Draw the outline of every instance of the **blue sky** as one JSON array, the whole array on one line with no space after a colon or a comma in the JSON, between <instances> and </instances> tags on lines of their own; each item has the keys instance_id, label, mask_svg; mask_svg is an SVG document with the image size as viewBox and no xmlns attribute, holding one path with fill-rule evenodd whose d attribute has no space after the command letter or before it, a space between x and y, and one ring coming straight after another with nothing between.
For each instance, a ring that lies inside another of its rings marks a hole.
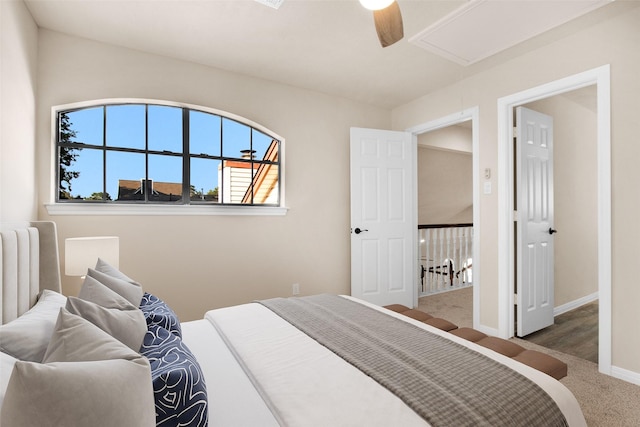
<instances>
[{"instance_id":1,"label":"blue sky","mask_svg":"<svg viewBox=\"0 0 640 427\"><path fill-rule=\"evenodd\" d=\"M107 147L145 149L145 105L125 105L107 106L106 123L106 132L104 132L104 116L102 107L79 110L68 113L72 128L76 133L75 141L102 147L105 134ZM189 117L190 153L220 156L220 127L224 136L223 156L241 158L240 150L250 149L252 136L256 159L262 159L272 138L246 125L213 114L190 110ZM150 105L148 113L148 141L150 150L182 153L182 108ZM72 195L86 197L95 192L101 192L103 165L102 150L83 149L69 170L80 171L80 176L72 181ZM139 180L145 178L145 155L140 153L107 151L107 191L115 201L118 193L118 179ZM182 182L182 160L181 156L149 155L149 178L159 182ZM196 158L191 160L191 184L198 190L208 191L218 187L218 170L219 160Z\"/></svg>"}]
</instances>

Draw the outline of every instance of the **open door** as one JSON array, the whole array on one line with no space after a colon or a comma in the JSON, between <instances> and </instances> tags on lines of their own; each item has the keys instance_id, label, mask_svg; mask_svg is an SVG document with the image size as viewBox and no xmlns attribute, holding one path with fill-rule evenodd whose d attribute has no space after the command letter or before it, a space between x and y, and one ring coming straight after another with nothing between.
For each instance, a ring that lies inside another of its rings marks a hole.
<instances>
[{"instance_id":1,"label":"open door","mask_svg":"<svg viewBox=\"0 0 640 427\"><path fill-rule=\"evenodd\" d=\"M554 293L554 228L553 161L553 117L519 106L516 110L516 145L517 231L517 257L516 261L517 299L517 335L522 337L553 324Z\"/></svg>"},{"instance_id":2,"label":"open door","mask_svg":"<svg viewBox=\"0 0 640 427\"><path fill-rule=\"evenodd\" d=\"M417 305L417 264L414 253L417 230L415 228L415 158L411 133L359 128L351 128L351 295L378 305L402 304L412 308Z\"/></svg>"}]
</instances>

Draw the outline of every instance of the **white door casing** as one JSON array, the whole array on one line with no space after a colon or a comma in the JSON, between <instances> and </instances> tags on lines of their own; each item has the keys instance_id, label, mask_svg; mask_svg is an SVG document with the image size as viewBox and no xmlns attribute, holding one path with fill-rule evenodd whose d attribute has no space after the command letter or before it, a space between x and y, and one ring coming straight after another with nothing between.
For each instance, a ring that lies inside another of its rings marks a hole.
<instances>
[{"instance_id":1,"label":"white door casing","mask_svg":"<svg viewBox=\"0 0 640 427\"><path fill-rule=\"evenodd\" d=\"M592 85L597 86L597 169L598 225L597 229L598 251L599 342L598 366L601 373L625 379L627 372L612 366L612 228L611 113L611 66L607 64L599 67L569 76L506 96L498 99L498 144L499 184L498 199L499 203L498 220L498 257L501 261L498 265L498 326L497 335L503 338L511 338L514 334L513 286L515 258L511 256L514 248L513 203L514 182L513 175L513 111L515 107Z\"/></svg>"},{"instance_id":2,"label":"white door casing","mask_svg":"<svg viewBox=\"0 0 640 427\"><path fill-rule=\"evenodd\" d=\"M516 263L517 285L517 336L524 336L554 324L554 240L553 149L553 118L535 111L520 106L516 110L516 168L517 210L517 259Z\"/></svg>"},{"instance_id":3,"label":"white door casing","mask_svg":"<svg viewBox=\"0 0 640 427\"><path fill-rule=\"evenodd\" d=\"M351 128L351 290L352 296L380 305L402 304L412 308L417 305L416 261L414 255L416 237L414 196L416 183L414 178L415 158L412 154L413 140L412 133L360 128Z\"/></svg>"},{"instance_id":4,"label":"white door casing","mask_svg":"<svg viewBox=\"0 0 640 427\"><path fill-rule=\"evenodd\" d=\"M480 208L480 163L479 148L480 144L479 133L479 114L480 110L478 106L476 106L406 129L406 131L411 133L416 137L421 134L461 123L467 121L471 121L472 130L473 182L473 222L474 226L473 241L473 268L474 272L473 283L473 328L490 335L498 335L498 330L494 328L490 328L480 323L480 308L481 270L481 261L482 255L480 251L481 235ZM416 196L416 213L418 209L417 194ZM417 165L415 182L418 183L417 176ZM416 215L415 222L416 228L418 224ZM416 247L416 260L418 255L417 245ZM419 263L415 266L419 270Z\"/></svg>"}]
</instances>

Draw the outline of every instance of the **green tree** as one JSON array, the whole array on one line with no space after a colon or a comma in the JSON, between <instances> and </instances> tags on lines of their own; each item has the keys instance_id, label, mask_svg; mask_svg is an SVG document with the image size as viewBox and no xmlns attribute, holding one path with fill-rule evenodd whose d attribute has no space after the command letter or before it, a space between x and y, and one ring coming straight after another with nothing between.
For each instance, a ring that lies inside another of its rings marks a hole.
<instances>
[{"instance_id":1,"label":"green tree","mask_svg":"<svg viewBox=\"0 0 640 427\"><path fill-rule=\"evenodd\" d=\"M74 171L69 169L79 155L80 148L60 146L59 159L59 199L72 199L71 195L72 189L71 184L72 180L79 177L80 171ZM60 124L59 133L60 143L68 143L73 142L72 139L76 137L77 132L73 130L71 121L66 113L60 113Z\"/></svg>"},{"instance_id":2,"label":"green tree","mask_svg":"<svg viewBox=\"0 0 640 427\"><path fill-rule=\"evenodd\" d=\"M109 194L110 193L99 192L95 192L90 196L85 198L85 200L112 200Z\"/></svg>"}]
</instances>

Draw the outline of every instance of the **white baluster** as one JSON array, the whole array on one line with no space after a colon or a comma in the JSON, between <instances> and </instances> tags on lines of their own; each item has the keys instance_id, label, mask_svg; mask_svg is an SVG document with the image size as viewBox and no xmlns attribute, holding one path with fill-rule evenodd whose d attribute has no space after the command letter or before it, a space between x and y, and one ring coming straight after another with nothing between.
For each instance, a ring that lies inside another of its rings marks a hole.
<instances>
[{"instance_id":1,"label":"white baluster","mask_svg":"<svg viewBox=\"0 0 640 427\"><path fill-rule=\"evenodd\" d=\"M458 237L459 233L459 229L460 228L456 227L452 229L452 244L453 248L452 255L452 261L453 265L451 275L452 273L452 282L454 289L457 285L456 270L458 269L459 263L458 265L459 259L459 239Z\"/></svg>"},{"instance_id":2,"label":"white baluster","mask_svg":"<svg viewBox=\"0 0 640 427\"><path fill-rule=\"evenodd\" d=\"M438 230L438 273L439 271L438 278L438 290L441 291L444 287L444 276L442 273L442 264L444 261L445 251L444 253L445 240L445 236L444 229L440 228Z\"/></svg>"},{"instance_id":3,"label":"white baluster","mask_svg":"<svg viewBox=\"0 0 640 427\"><path fill-rule=\"evenodd\" d=\"M426 284L427 284L426 289L429 294L433 292L432 285L433 287L432 280L432 275L430 272L431 260L433 257L431 249L432 236L431 229L426 229L426 235L425 233L426 241L426 253L425 260L426 258L425 264L426 270L425 274Z\"/></svg>"},{"instance_id":4,"label":"white baluster","mask_svg":"<svg viewBox=\"0 0 640 427\"><path fill-rule=\"evenodd\" d=\"M426 236L425 229L418 229L419 253L420 277L420 294L426 294L425 281L424 270L426 262Z\"/></svg>"},{"instance_id":5,"label":"white baluster","mask_svg":"<svg viewBox=\"0 0 640 427\"><path fill-rule=\"evenodd\" d=\"M421 281L420 294L425 295L471 286L473 282L472 272L473 254L473 227L445 227L439 228L419 229L419 254L420 264L424 269L424 280Z\"/></svg>"},{"instance_id":6,"label":"white baluster","mask_svg":"<svg viewBox=\"0 0 640 427\"><path fill-rule=\"evenodd\" d=\"M444 281L444 285L443 289L448 289L451 283L450 271L449 267L451 262L451 228L445 228L444 230L445 240L444 245L445 243L445 250L446 256L443 264L444 268L444 272L446 272L446 278L444 274L443 275Z\"/></svg>"}]
</instances>

